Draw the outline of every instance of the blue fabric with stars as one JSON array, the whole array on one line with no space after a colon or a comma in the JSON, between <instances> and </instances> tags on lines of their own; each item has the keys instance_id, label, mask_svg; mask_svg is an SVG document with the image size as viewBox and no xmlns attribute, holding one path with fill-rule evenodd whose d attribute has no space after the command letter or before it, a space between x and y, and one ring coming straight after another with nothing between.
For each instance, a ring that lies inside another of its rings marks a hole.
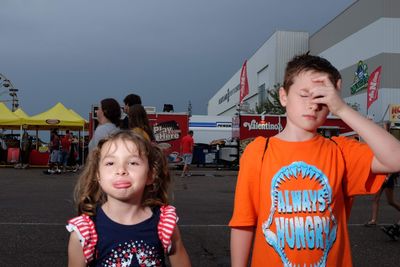
<instances>
[{"instance_id":1,"label":"blue fabric with stars","mask_svg":"<svg viewBox=\"0 0 400 267\"><path fill-rule=\"evenodd\" d=\"M99 239L97 243L95 255L95 260L90 266L102 267L115 266L133 266L137 267L150 266L165 266L164 254L162 244L158 236L157 227L160 216L160 208L153 208L153 215L148 219L138 224L132 225L122 225L111 220L104 212L101 208L98 208L96 217L94 219Z\"/></svg>"}]
</instances>

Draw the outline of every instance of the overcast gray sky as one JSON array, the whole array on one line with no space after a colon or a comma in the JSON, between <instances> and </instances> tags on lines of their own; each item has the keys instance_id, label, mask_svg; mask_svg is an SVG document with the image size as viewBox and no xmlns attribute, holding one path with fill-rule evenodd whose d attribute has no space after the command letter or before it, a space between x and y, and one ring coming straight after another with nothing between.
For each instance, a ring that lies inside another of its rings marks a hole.
<instances>
[{"instance_id":1,"label":"overcast gray sky","mask_svg":"<svg viewBox=\"0 0 400 267\"><path fill-rule=\"evenodd\" d=\"M122 103L124 96L130 93L140 94L145 106L154 106L161 112L164 103L172 103L178 113L186 111L190 99L194 115L206 114L208 101L232 76L241 66L244 60L251 57L260 46L277 30L307 31L312 34L330 21L355 0L127 0L0 0L0 72L9 78L19 90L20 105L30 116L42 112L59 102L87 118L92 104L97 104L102 98L113 97ZM6 99L2 94L0 100Z\"/></svg>"}]
</instances>

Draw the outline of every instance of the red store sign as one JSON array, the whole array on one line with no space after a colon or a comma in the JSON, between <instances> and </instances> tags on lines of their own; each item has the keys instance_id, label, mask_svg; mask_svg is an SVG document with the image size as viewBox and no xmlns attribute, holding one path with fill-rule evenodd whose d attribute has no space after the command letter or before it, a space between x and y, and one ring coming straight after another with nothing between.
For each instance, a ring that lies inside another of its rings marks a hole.
<instances>
[{"instance_id":1,"label":"red store sign","mask_svg":"<svg viewBox=\"0 0 400 267\"><path fill-rule=\"evenodd\" d=\"M233 138L237 138L241 140L250 138L254 138L258 136L270 137L276 135L285 128L286 122L286 115L267 115L265 116L249 114L244 115L233 117L233 122L232 127L233 131L232 134ZM341 119L333 117L329 117L321 128L322 129L337 129L340 133L344 133L352 131Z\"/></svg>"}]
</instances>

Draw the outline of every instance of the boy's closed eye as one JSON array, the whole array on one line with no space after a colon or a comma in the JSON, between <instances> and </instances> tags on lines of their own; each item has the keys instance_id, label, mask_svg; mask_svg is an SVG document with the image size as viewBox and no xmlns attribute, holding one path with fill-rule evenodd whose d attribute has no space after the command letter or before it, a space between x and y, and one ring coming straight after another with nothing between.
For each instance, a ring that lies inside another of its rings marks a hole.
<instances>
[{"instance_id":1,"label":"boy's closed eye","mask_svg":"<svg viewBox=\"0 0 400 267\"><path fill-rule=\"evenodd\" d=\"M302 97L310 97L311 95L309 91L307 90L301 90L299 94L301 98Z\"/></svg>"}]
</instances>

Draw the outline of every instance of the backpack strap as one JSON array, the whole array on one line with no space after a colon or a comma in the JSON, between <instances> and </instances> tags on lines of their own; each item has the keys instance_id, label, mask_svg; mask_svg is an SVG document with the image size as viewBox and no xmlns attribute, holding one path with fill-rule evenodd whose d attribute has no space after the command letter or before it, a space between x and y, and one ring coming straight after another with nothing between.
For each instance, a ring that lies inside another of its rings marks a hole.
<instances>
[{"instance_id":1,"label":"backpack strap","mask_svg":"<svg viewBox=\"0 0 400 267\"><path fill-rule=\"evenodd\" d=\"M265 153L268 147L269 141L269 137L266 137L266 141L265 145L261 159L261 166L262 168L262 164L264 159Z\"/></svg>"},{"instance_id":2,"label":"backpack strap","mask_svg":"<svg viewBox=\"0 0 400 267\"><path fill-rule=\"evenodd\" d=\"M98 236L96 231L94 222L92 221L90 217L84 214L84 215L79 216L69 220L67 226L66 224L66 229L70 232L76 232L79 238L83 251L85 258L86 264L93 260L95 249L96 244L98 240Z\"/></svg>"},{"instance_id":3,"label":"backpack strap","mask_svg":"<svg viewBox=\"0 0 400 267\"><path fill-rule=\"evenodd\" d=\"M260 163L259 167L257 171L258 171L258 177L260 186L261 184L261 177L263 165L264 158L268 147L269 141L269 137L266 137L265 139L265 143L264 148L262 154L260 158ZM261 194L261 185L259 188L259 193L258 191L259 197Z\"/></svg>"},{"instance_id":4,"label":"backpack strap","mask_svg":"<svg viewBox=\"0 0 400 267\"><path fill-rule=\"evenodd\" d=\"M164 248L164 252L168 254L171 250L172 244L171 239L178 220L175 207L174 207L170 205L160 206L160 219L158 225L158 235L161 242Z\"/></svg>"}]
</instances>

